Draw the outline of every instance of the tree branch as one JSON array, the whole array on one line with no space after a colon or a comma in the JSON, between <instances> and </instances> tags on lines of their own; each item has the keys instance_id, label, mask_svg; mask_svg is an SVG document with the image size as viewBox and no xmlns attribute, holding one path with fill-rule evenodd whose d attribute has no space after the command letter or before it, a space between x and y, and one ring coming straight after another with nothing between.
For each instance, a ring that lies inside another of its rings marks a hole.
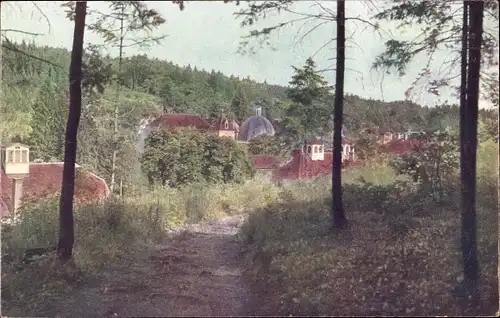
<instances>
[{"instance_id":1,"label":"tree branch","mask_svg":"<svg viewBox=\"0 0 500 318\"><path fill-rule=\"evenodd\" d=\"M10 32L19 33L27 35L38 36L43 34L39 33L35 33L21 30L13 29L2 29L4 30L0 30L2 32Z\"/></svg>"}]
</instances>

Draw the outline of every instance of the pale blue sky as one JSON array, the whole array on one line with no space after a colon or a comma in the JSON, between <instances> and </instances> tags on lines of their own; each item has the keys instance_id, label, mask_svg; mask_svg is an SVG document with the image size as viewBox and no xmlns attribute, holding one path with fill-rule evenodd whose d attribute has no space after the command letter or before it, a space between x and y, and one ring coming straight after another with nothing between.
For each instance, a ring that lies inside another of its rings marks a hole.
<instances>
[{"instance_id":1,"label":"pale blue sky","mask_svg":"<svg viewBox=\"0 0 500 318\"><path fill-rule=\"evenodd\" d=\"M162 44L142 52L133 48L127 50L126 55L130 56L139 53L146 53L150 56L171 61L180 65L190 64L201 69L218 70L228 75L232 74L274 84L287 84L292 74L291 65L300 66L323 45L335 36L335 26L331 24L320 27L304 40L302 44L297 44L297 39L311 28L313 24L302 27L298 24L283 30L272 38L276 51L266 48L260 50L254 55L240 55L236 53L241 36L248 33L249 29L242 29L232 13L240 9L233 4L198 2L188 2L184 11L180 11L170 0L163 2L148 2L149 6L158 10L166 18L166 23L157 31L158 35L164 34L169 35ZM413 63L405 76L401 77L395 74L385 75L381 86L382 74L369 69L375 56L383 50L383 40L370 29L358 22L348 21L346 32L354 38L347 50L346 92L368 98L391 101L404 99L404 93L414 80L417 73L427 60L425 56ZM58 1L36 2L50 22L50 29L46 20L30 2L2 2L2 29L16 29L43 34L36 37L17 34L9 31L8 36L15 40L33 40L39 44L70 48L72 41L73 23L68 20ZM351 17L361 17L368 18L374 9L362 1L349 1L346 6L346 16ZM455 98L447 94L441 99L426 93L421 88L419 93L415 94L412 99L421 104L431 106L446 99L456 103ZM327 60L335 55L334 42L317 54L315 58L320 68L326 68L335 62ZM290 17L284 13L261 22L257 26L271 26ZM312 0L295 3L295 11L314 12ZM89 2L90 8L105 11L107 7L106 2ZM87 42L97 43L101 42L97 36L87 31L85 35ZM394 25L382 24L382 28L387 34L396 32ZM436 66L450 54L442 51L437 58ZM332 85L334 82L334 72L326 72L325 76ZM334 10L336 2L324 0L323 5ZM405 34L410 37L418 32L417 28ZM109 54L116 55L113 49Z\"/></svg>"}]
</instances>

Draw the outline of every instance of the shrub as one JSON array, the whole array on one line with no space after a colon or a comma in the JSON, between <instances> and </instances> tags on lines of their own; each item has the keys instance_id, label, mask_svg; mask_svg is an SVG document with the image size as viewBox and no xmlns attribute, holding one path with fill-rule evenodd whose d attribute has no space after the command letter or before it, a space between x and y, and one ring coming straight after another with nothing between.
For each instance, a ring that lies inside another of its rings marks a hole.
<instances>
[{"instance_id":1,"label":"shrub","mask_svg":"<svg viewBox=\"0 0 500 318\"><path fill-rule=\"evenodd\" d=\"M391 167L395 170L398 175L407 175L414 184L419 185L422 189L426 191L438 202L442 199L445 190L444 181L451 176L456 171L459 166L459 160L458 145L456 139L450 132L439 132L425 133L418 137L419 143L413 147L413 151L398 157L391 162Z\"/></svg>"},{"instance_id":2,"label":"shrub","mask_svg":"<svg viewBox=\"0 0 500 318\"><path fill-rule=\"evenodd\" d=\"M251 139L248 144L248 152L252 155L280 155L282 151L282 148L280 144L278 139L274 136L262 135Z\"/></svg>"},{"instance_id":3,"label":"shrub","mask_svg":"<svg viewBox=\"0 0 500 318\"><path fill-rule=\"evenodd\" d=\"M460 222L457 191L450 191L451 200L437 204L424 189L406 178L396 178L394 171L383 163L378 166L373 164L346 171L343 177L343 199L349 226L346 230L334 232L331 227L331 199L329 179L325 178L307 182L302 181L285 184L280 193L281 200L258 210L250 216L241 229L240 236L248 248L248 265L257 280L271 285L265 288L277 291L282 307L279 315L439 315L460 314L460 308L452 291L461 272ZM482 278L480 284L484 297L481 301L480 311L485 313L496 305L488 302L489 295L494 295L497 278L497 209L478 203L478 244ZM482 179L487 177L486 163L478 164L478 189L484 185Z\"/></svg>"},{"instance_id":4,"label":"shrub","mask_svg":"<svg viewBox=\"0 0 500 318\"><path fill-rule=\"evenodd\" d=\"M243 183L231 184L219 184L199 183L183 186L178 188L156 187L142 195L117 199L110 199L100 203L81 205L75 208L75 237L74 254L75 266L63 271L52 265L55 255L27 264L22 264L23 253L28 248L55 246L57 242L59 211L57 196L44 202L26 203L20 208L18 220L12 224L2 224L2 304L4 310L22 315L28 312L39 312L35 307L47 303L48 299L55 299L64 294L77 283L99 273L102 268L145 249L164 237L166 231L188 222L194 222L260 208L274 202L278 199L280 188L265 180L256 178Z\"/></svg>"},{"instance_id":5,"label":"shrub","mask_svg":"<svg viewBox=\"0 0 500 318\"><path fill-rule=\"evenodd\" d=\"M250 159L244 148L231 139L214 135L205 135L196 130L190 129L177 129L172 131L156 131L150 134L146 140L144 153L141 158L142 169L148 177L150 184L156 183L166 186L176 187L188 184L201 182L216 183L239 183L252 176L254 172Z\"/></svg>"}]
</instances>

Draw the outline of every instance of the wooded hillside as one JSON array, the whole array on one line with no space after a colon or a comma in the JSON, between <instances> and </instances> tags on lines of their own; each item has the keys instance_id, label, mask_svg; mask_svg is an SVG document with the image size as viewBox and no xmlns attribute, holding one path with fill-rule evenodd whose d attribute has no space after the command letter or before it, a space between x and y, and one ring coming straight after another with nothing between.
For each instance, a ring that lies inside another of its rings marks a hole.
<instances>
[{"instance_id":1,"label":"wooded hillside","mask_svg":"<svg viewBox=\"0 0 500 318\"><path fill-rule=\"evenodd\" d=\"M282 102L286 99L287 87L256 82L248 78L243 79L211 70L201 70L194 66L181 67L173 63L144 55L131 56L124 59L122 75L115 72L117 60L107 56L95 55L94 51L88 50L86 58L88 68L107 69L113 78L104 85L102 93L98 90L86 93L84 100L84 108L79 136L79 162L108 179L110 171L109 156L107 152L112 142L111 136L116 83L122 86L119 102L121 136L120 145L120 156L118 171L128 171L120 176L130 183L137 182L130 178L140 178L138 162L133 146L140 119L159 111L166 110L170 112L198 114L205 117L217 116L222 113L232 114L240 121L253 114L256 107L263 107L265 116L275 118L283 116ZM67 80L70 52L64 49L22 43L10 45L11 49L3 49L2 89L5 112L0 121L0 129L3 139L13 139L31 146L33 158L62 160L64 131L68 104ZM382 126L397 130L416 129L436 129L458 125L458 108L454 106L426 108L408 101L386 102L362 98L354 95L346 95L345 118L346 131L352 135L365 127ZM130 167L136 167L137 174L131 173ZM96 72L97 77L104 75ZM22 53L16 52L17 47Z\"/></svg>"}]
</instances>

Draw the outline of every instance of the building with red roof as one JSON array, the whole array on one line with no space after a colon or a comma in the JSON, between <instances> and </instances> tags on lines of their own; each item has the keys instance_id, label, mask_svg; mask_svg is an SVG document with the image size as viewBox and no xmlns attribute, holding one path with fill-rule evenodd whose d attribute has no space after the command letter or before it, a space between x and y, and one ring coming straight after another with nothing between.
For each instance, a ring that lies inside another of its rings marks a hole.
<instances>
[{"instance_id":1,"label":"building with red roof","mask_svg":"<svg viewBox=\"0 0 500 318\"><path fill-rule=\"evenodd\" d=\"M422 144L421 143L420 141L414 139L410 139L402 140L404 139L400 139L398 140L394 140L384 144L379 147L381 153L382 153L394 155L401 155L414 151L415 147L417 147Z\"/></svg>"},{"instance_id":2,"label":"building with red roof","mask_svg":"<svg viewBox=\"0 0 500 318\"><path fill-rule=\"evenodd\" d=\"M197 115L185 114L162 114L150 123L148 126L154 129L160 129L169 130L182 127L188 128L192 128L204 131L210 129L211 127L210 123Z\"/></svg>"},{"instance_id":3,"label":"building with red roof","mask_svg":"<svg viewBox=\"0 0 500 318\"><path fill-rule=\"evenodd\" d=\"M198 115L186 114L162 114L145 126L145 132L148 133L156 129L167 130L171 130L177 128L191 128L210 133L216 133L220 136L225 136L233 139L237 139L239 130L239 126L237 122L229 119L225 116L222 116L214 120L207 120Z\"/></svg>"},{"instance_id":4,"label":"building with red roof","mask_svg":"<svg viewBox=\"0 0 500 318\"><path fill-rule=\"evenodd\" d=\"M281 163L281 162L280 158L276 156L266 155L255 155L251 157L251 158L254 168L258 170L270 170L278 168Z\"/></svg>"},{"instance_id":5,"label":"building with red roof","mask_svg":"<svg viewBox=\"0 0 500 318\"><path fill-rule=\"evenodd\" d=\"M333 165L333 152L329 150L326 150L322 142L318 140L307 140L302 148L292 150L291 159L273 171L273 179L280 180L309 179L331 174ZM343 147L342 162L343 169L344 168L358 163L355 158L354 147L351 141L343 139L342 149Z\"/></svg>"},{"instance_id":6,"label":"building with red roof","mask_svg":"<svg viewBox=\"0 0 500 318\"><path fill-rule=\"evenodd\" d=\"M60 191L62 182L63 162L55 162L35 163L33 162L29 164L29 173L24 176L21 183L17 187L11 175L7 174L4 169L0 169L0 216L3 218L9 216L13 210L14 197L18 197L21 202L42 200L57 195ZM105 180L77 165L75 185L75 203L85 203L108 198L110 191Z\"/></svg>"}]
</instances>

